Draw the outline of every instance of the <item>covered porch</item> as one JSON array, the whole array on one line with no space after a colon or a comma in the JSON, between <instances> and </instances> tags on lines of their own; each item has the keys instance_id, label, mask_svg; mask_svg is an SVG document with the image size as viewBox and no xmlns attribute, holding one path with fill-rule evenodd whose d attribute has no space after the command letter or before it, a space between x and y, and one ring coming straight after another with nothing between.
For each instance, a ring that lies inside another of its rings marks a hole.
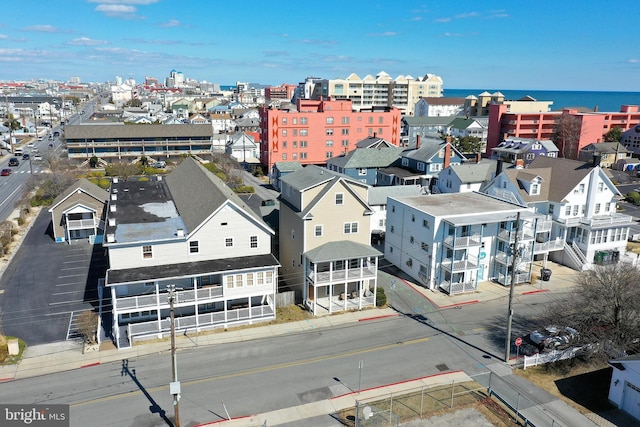
<instances>
[{"instance_id":1,"label":"covered porch","mask_svg":"<svg viewBox=\"0 0 640 427\"><path fill-rule=\"evenodd\" d=\"M62 218L64 226L65 240L69 242L76 240L90 239L90 236L95 236L99 234L98 230L102 230L104 225L100 218L100 213L95 209L81 205L77 205L72 208L67 210L62 213Z\"/></svg>"},{"instance_id":2,"label":"covered porch","mask_svg":"<svg viewBox=\"0 0 640 427\"><path fill-rule=\"evenodd\" d=\"M305 305L314 315L331 314L337 312L351 310L360 310L367 307L375 307L375 298L377 287L377 279L378 259L382 254L371 246L349 241L327 243L306 253L303 255L305 284L303 288L303 298Z\"/></svg>"}]
</instances>

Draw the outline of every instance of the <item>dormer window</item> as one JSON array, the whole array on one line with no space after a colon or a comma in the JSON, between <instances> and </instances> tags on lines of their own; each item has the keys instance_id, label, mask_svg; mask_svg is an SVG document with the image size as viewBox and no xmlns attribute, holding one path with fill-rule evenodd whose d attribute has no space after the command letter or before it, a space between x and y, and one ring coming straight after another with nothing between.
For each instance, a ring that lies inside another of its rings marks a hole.
<instances>
[{"instance_id":1,"label":"dormer window","mask_svg":"<svg viewBox=\"0 0 640 427\"><path fill-rule=\"evenodd\" d=\"M532 183L530 189L530 195L539 195L540 193L540 184L536 183Z\"/></svg>"}]
</instances>

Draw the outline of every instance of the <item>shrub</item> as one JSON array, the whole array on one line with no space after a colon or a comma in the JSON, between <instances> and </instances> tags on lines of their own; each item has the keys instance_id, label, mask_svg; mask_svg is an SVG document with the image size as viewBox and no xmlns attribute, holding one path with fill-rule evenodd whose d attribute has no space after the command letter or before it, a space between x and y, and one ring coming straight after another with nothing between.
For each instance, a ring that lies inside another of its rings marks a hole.
<instances>
[{"instance_id":1,"label":"shrub","mask_svg":"<svg viewBox=\"0 0 640 427\"><path fill-rule=\"evenodd\" d=\"M255 188L252 186L240 185L242 186L238 186L233 190L237 193L255 193Z\"/></svg>"},{"instance_id":2,"label":"shrub","mask_svg":"<svg viewBox=\"0 0 640 427\"><path fill-rule=\"evenodd\" d=\"M25 222L24 218L20 217L19 217L15 220L17 220L17 224L20 226L22 226Z\"/></svg>"},{"instance_id":3,"label":"shrub","mask_svg":"<svg viewBox=\"0 0 640 427\"><path fill-rule=\"evenodd\" d=\"M639 193L635 191L628 192L625 198L628 202L635 204L639 204L640 202L640 193Z\"/></svg>"},{"instance_id":4,"label":"shrub","mask_svg":"<svg viewBox=\"0 0 640 427\"><path fill-rule=\"evenodd\" d=\"M383 288L379 287L377 287L376 294L376 306L379 307L385 306L387 302L387 297Z\"/></svg>"}]
</instances>

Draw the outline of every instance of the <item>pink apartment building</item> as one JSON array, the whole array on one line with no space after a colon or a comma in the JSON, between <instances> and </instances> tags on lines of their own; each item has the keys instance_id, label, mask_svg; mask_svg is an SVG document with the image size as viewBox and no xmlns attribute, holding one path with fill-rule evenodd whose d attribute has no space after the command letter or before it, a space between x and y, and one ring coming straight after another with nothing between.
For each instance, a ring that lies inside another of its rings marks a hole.
<instances>
[{"instance_id":1,"label":"pink apartment building","mask_svg":"<svg viewBox=\"0 0 640 427\"><path fill-rule=\"evenodd\" d=\"M580 119L581 125L580 137L577 148L578 152L584 147L592 143L604 142L603 135L613 128L620 128L625 131L640 123L640 114L638 106L632 105L623 105L620 112L579 112L575 109L566 109L562 111L540 112L512 113L508 111L508 105L504 104L490 104L487 144L487 152L491 152L491 148L495 147L503 140L510 137L531 138L540 140L547 139L553 140L555 123L560 114L569 114Z\"/></svg>"},{"instance_id":2,"label":"pink apartment building","mask_svg":"<svg viewBox=\"0 0 640 427\"><path fill-rule=\"evenodd\" d=\"M315 100L299 99L297 103L297 112L265 106L259 108L261 129L260 162L269 172L275 162L297 161L304 165L309 164L323 165L330 158L355 149L357 142L371 136L376 136L398 146L400 142L401 122L401 111L395 107L379 107L353 112L351 100Z\"/></svg>"}]
</instances>

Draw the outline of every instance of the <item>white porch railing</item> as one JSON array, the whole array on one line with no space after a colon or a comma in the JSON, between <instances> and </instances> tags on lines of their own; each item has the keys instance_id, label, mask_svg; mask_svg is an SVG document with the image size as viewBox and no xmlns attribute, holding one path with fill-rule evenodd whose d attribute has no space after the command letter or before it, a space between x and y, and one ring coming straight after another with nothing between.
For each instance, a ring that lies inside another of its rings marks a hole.
<instances>
[{"instance_id":1,"label":"white porch railing","mask_svg":"<svg viewBox=\"0 0 640 427\"><path fill-rule=\"evenodd\" d=\"M94 219L83 219L81 220L67 220L67 229L71 230L80 229L95 228L98 224L98 222Z\"/></svg>"},{"instance_id":2,"label":"white porch railing","mask_svg":"<svg viewBox=\"0 0 640 427\"><path fill-rule=\"evenodd\" d=\"M203 329L237 323L244 323L255 320L267 320L275 317L275 312L271 305L260 305L260 306L208 313L197 315L178 317L175 318L175 329L180 331L187 330ZM135 323L131 323L127 325L127 333L130 340L136 337L141 337L147 335L152 335L170 332L170 320L166 318L161 320L157 320Z\"/></svg>"},{"instance_id":3,"label":"white porch railing","mask_svg":"<svg viewBox=\"0 0 640 427\"><path fill-rule=\"evenodd\" d=\"M326 272L318 272L317 274L311 270L308 276L311 281L316 284L340 282L345 281L353 281L361 279L368 279L376 277L377 273L376 269L372 266L360 268L352 268L340 270L334 270Z\"/></svg>"},{"instance_id":4,"label":"white porch railing","mask_svg":"<svg viewBox=\"0 0 640 427\"><path fill-rule=\"evenodd\" d=\"M477 288L477 283L473 282L452 283L448 281L444 281L438 286L450 295L458 294L468 292L474 292Z\"/></svg>"},{"instance_id":5,"label":"white porch railing","mask_svg":"<svg viewBox=\"0 0 640 427\"><path fill-rule=\"evenodd\" d=\"M515 280L515 284L524 283L529 282L531 278L531 274L527 272L522 273L516 273L514 278ZM506 274L502 273L498 275L497 279L500 284L507 286L511 283L511 274Z\"/></svg>"},{"instance_id":6,"label":"white porch railing","mask_svg":"<svg viewBox=\"0 0 640 427\"><path fill-rule=\"evenodd\" d=\"M451 247L455 246L457 248L462 248L472 246L479 246L481 243L481 239L480 234L476 233L468 236L456 236L454 241L454 236L450 235L445 238L444 241L445 244Z\"/></svg>"},{"instance_id":7,"label":"white porch railing","mask_svg":"<svg viewBox=\"0 0 640 427\"><path fill-rule=\"evenodd\" d=\"M146 295L116 298L113 302L114 310L122 311L132 309L165 308L169 306L168 292L162 292L158 294L155 293ZM223 290L222 286L205 287L197 289L197 296L198 302L205 303L223 296ZM196 294L194 290L184 290L175 292L176 297L175 304L181 303L194 302Z\"/></svg>"},{"instance_id":8,"label":"white porch railing","mask_svg":"<svg viewBox=\"0 0 640 427\"><path fill-rule=\"evenodd\" d=\"M562 250L564 248L565 240L559 237L556 239L544 242L535 242L534 247L534 254L538 254L545 253L558 250Z\"/></svg>"},{"instance_id":9,"label":"white porch railing","mask_svg":"<svg viewBox=\"0 0 640 427\"><path fill-rule=\"evenodd\" d=\"M441 263L441 266L449 271L454 272L468 270L474 270L478 268L478 257L469 255L466 259L459 259L453 260L449 258L444 259Z\"/></svg>"}]
</instances>

